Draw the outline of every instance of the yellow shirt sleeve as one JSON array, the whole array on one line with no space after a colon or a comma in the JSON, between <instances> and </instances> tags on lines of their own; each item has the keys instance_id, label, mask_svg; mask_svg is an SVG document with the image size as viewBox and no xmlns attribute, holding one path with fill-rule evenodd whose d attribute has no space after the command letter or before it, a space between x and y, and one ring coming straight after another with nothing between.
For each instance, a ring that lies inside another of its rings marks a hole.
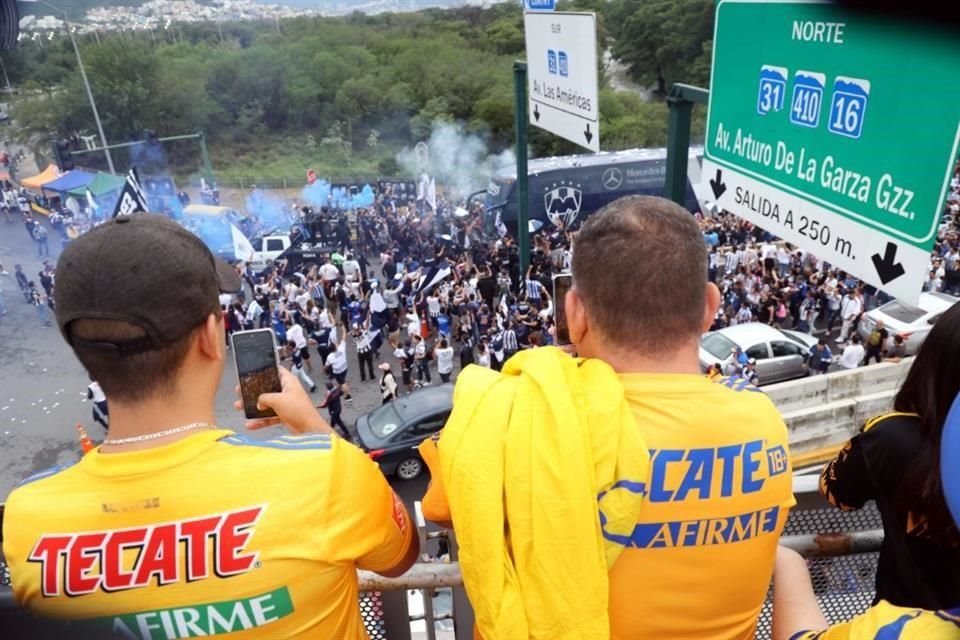
<instances>
[{"instance_id":1,"label":"yellow shirt sleeve","mask_svg":"<svg viewBox=\"0 0 960 640\"><path fill-rule=\"evenodd\" d=\"M860 615L846 622L834 625L825 630L800 632L791 637L790 640L880 640L889 638L899 640L956 640L960 635L960 620L948 612L934 612L893 606L885 601L881 602Z\"/></svg>"},{"instance_id":2,"label":"yellow shirt sleeve","mask_svg":"<svg viewBox=\"0 0 960 640\"><path fill-rule=\"evenodd\" d=\"M345 560L354 560L359 568L376 572L392 569L401 561L412 543L415 526L402 502L391 489L376 463L356 447L339 439L335 445L340 449L333 481L337 488L331 493L329 513L343 519L331 524L339 534L329 540L329 544L339 546L335 553Z\"/></svg>"},{"instance_id":3,"label":"yellow shirt sleeve","mask_svg":"<svg viewBox=\"0 0 960 640\"><path fill-rule=\"evenodd\" d=\"M443 483L438 447L439 434L420 443L419 450L421 456L430 469L431 479L421 505L424 517L434 522L447 523L453 521Z\"/></svg>"}]
</instances>

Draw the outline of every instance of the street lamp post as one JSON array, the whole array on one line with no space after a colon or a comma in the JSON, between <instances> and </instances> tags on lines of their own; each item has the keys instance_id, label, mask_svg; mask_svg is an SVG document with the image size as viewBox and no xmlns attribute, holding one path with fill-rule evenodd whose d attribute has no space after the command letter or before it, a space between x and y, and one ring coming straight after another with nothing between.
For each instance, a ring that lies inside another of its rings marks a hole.
<instances>
[{"instance_id":1,"label":"street lamp post","mask_svg":"<svg viewBox=\"0 0 960 640\"><path fill-rule=\"evenodd\" d=\"M94 97L85 69L77 42L66 11L49 3L44 0L37 0L38 2L63 15L63 19L77 58L78 66L88 97L100 138L105 154L110 173L115 175L116 173L111 154L99 114Z\"/></svg>"},{"instance_id":2,"label":"street lamp post","mask_svg":"<svg viewBox=\"0 0 960 640\"><path fill-rule=\"evenodd\" d=\"M111 174L115 175L116 173L110 150L107 148L108 144L92 91L91 87L88 80L77 43L73 32L68 21L66 21L66 13L64 13L64 17L74 50L76 54L79 68L90 103L102 145L104 146L106 158L109 170Z\"/></svg>"},{"instance_id":3,"label":"street lamp post","mask_svg":"<svg viewBox=\"0 0 960 640\"><path fill-rule=\"evenodd\" d=\"M3 75L6 87L6 92L12 96L13 90L1 55L0 57L0 70L2 70Z\"/></svg>"}]
</instances>

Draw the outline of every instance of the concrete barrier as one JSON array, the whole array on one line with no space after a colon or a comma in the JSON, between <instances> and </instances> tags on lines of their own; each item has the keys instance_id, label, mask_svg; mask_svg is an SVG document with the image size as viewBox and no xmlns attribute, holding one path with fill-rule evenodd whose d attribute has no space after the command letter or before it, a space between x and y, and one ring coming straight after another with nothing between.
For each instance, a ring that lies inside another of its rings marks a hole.
<instances>
[{"instance_id":1,"label":"concrete barrier","mask_svg":"<svg viewBox=\"0 0 960 640\"><path fill-rule=\"evenodd\" d=\"M811 377L768 386L763 389L779 409L788 428L792 453L804 455L811 463L818 461L817 452L822 452L824 457L829 457L841 445L859 430L868 419L891 410L893 399L911 364L912 357L898 363L881 363L852 370Z\"/></svg>"}]
</instances>

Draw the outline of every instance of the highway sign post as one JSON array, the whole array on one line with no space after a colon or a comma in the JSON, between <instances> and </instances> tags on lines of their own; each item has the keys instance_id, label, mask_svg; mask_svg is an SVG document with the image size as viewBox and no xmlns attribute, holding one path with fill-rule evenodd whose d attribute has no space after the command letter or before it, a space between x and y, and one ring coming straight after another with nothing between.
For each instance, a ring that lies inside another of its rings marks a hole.
<instances>
[{"instance_id":1,"label":"highway sign post","mask_svg":"<svg viewBox=\"0 0 960 640\"><path fill-rule=\"evenodd\" d=\"M526 48L528 71L528 111L530 123L595 152L599 152L599 113L595 15L590 13L544 12L524 14Z\"/></svg>"},{"instance_id":2,"label":"highway sign post","mask_svg":"<svg viewBox=\"0 0 960 640\"><path fill-rule=\"evenodd\" d=\"M915 304L927 269L960 140L960 103L937 95L938 87L957 70L956 40L925 27L873 18L824 3L722 0L717 7L711 89L703 169L718 206L750 221L896 297Z\"/></svg>"}]
</instances>

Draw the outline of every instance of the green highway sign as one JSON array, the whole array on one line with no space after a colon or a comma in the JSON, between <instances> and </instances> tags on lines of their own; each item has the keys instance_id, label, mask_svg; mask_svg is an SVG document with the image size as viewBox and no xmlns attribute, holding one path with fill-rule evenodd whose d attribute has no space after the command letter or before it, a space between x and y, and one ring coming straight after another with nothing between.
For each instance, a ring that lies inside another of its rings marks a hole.
<instances>
[{"instance_id":1,"label":"green highway sign","mask_svg":"<svg viewBox=\"0 0 960 640\"><path fill-rule=\"evenodd\" d=\"M960 50L953 35L927 27L866 16L824 2L721 0L717 7L711 87L703 169L718 207L735 213L897 297L916 301L929 261L960 140L960 101L948 98L949 81L960 67Z\"/></svg>"}]
</instances>

